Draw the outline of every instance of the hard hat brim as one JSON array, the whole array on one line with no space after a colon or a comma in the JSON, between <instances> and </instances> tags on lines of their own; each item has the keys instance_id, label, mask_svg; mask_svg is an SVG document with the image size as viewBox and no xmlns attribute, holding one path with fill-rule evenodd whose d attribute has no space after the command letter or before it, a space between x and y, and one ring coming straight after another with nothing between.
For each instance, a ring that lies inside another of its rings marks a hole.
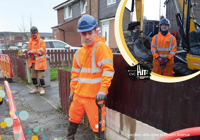
<instances>
[{"instance_id":1,"label":"hard hat brim","mask_svg":"<svg viewBox=\"0 0 200 140\"><path fill-rule=\"evenodd\" d=\"M31 33L38 33L38 31L31 31Z\"/></svg>"},{"instance_id":2,"label":"hard hat brim","mask_svg":"<svg viewBox=\"0 0 200 140\"><path fill-rule=\"evenodd\" d=\"M90 31L96 28L97 28L97 24L96 26L85 29L77 29L79 33L84 32Z\"/></svg>"}]
</instances>

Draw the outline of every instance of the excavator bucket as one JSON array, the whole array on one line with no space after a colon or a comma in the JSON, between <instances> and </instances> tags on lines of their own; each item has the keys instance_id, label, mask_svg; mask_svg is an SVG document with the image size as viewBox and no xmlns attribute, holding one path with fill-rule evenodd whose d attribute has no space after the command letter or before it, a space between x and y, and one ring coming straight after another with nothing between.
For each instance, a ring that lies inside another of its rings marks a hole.
<instances>
[{"instance_id":1,"label":"excavator bucket","mask_svg":"<svg viewBox=\"0 0 200 140\"><path fill-rule=\"evenodd\" d=\"M124 35L125 40L128 47L131 53L135 58L138 62L144 64L144 63L150 68L152 68L152 64L153 58L151 51L151 42L152 38L144 35L140 35L133 43L132 38L133 37L130 32L125 32Z\"/></svg>"}]
</instances>

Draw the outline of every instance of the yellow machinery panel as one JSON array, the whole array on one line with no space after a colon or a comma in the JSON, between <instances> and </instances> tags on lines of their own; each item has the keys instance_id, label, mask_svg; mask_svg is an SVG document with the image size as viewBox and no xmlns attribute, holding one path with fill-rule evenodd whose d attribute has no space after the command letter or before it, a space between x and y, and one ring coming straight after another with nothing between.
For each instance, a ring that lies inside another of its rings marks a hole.
<instances>
[{"instance_id":1,"label":"yellow machinery panel","mask_svg":"<svg viewBox=\"0 0 200 140\"><path fill-rule=\"evenodd\" d=\"M188 68L192 70L200 70L200 55L199 57L191 55L192 54L187 54L187 56L186 56Z\"/></svg>"}]
</instances>

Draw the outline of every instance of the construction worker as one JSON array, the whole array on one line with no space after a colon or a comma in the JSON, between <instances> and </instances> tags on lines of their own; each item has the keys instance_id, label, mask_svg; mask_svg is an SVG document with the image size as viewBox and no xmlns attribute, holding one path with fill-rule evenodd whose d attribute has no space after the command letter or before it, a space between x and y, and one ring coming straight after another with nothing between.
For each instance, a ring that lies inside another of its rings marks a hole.
<instances>
[{"instance_id":1,"label":"construction worker","mask_svg":"<svg viewBox=\"0 0 200 140\"><path fill-rule=\"evenodd\" d=\"M80 123L81 119L86 111L92 129L95 134L95 140L97 140L98 128L98 108L95 101L96 100L101 103L105 100L108 93L108 89L110 85L114 75L113 60L113 55L110 49L105 42L105 37L97 36L98 31L97 30L98 25L96 21L93 16L87 15L83 15L78 22L78 31L83 41L83 47L76 51L73 61L73 65L71 73L71 81L70 85L71 91L69 98L71 105L69 111L69 124L68 129L67 140L74 140L74 136L76 132L79 123ZM102 133L104 133L105 127L105 104L102 108ZM101 135L104 137L104 134Z\"/></svg>"},{"instance_id":2,"label":"construction worker","mask_svg":"<svg viewBox=\"0 0 200 140\"><path fill-rule=\"evenodd\" d=\"M30 94L38 93L39 91L38 89L39 85L37 78L37 74L38 74L39 80L41 86L40 90L40 95L43 95L45 92L44 88L45 86L45 69L47 69L46 58L46 43L41 39L39 34L38 33L38 29L34 26L30 28L31 33L31 37L28 44L28 52L29 56L28 60L29 66L31 69L31 71L32 81L35 87L34 88L31 92L30 90Z\"/></svg>"},{"instance_id":3,"label":"construction worker","mask_svg":"<svg viewBox=\"0 0 200 140\"><path fill-rule=\"evenodd\" d=\"M165 18L161 20L160 25L160 32L152 38L151 46L151 50L153 57L153 69L152 71L158 74L160 74L166 76L173 76L173 71L174 57L177 51L177 47L176 38L172 35L169 33L168 29L170 26L170 21L167 19Z\"/></svg>"}]
</instances>

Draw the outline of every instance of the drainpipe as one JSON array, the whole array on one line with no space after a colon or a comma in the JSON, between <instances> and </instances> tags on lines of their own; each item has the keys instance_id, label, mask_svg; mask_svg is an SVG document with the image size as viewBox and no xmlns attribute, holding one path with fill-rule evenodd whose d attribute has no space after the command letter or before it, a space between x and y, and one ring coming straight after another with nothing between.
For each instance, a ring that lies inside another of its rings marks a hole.
<instances>
[{"instance_id":1,"label":"drainpipe","mask_svg":"<svg viewBox=\"0 0 200 140\"><path fill-rule=\"evenodd\" d=\"M65 41L65 31L59 27L59 30L63 31L64 43Z\"/></svg>"},{"instance_id":2,"label":"drainpipe","mask_svg":"<svg viewBox=\"0 0 200 140\"><path fill-rule=\"evenodd\" d=\"M91 14L91 0L90 1L90 16Z\"/></svg>"},{"instance_id":3,"label":"drainpipe","mask_svg":"<svg viewBox=\"0 0 200 140\"><path fill-rule=\"evenodd\" d=\"M100 17L100 13L99 15L100 11L100 1L98 0L98 11L97 9L98 13L98 27L100 28L101 27L100 20L99 21ZM102 30L102 29L101 28L101 30ZM99 33L98 32L98 34L99 34Z\"/></svg>"}]
</instances>

